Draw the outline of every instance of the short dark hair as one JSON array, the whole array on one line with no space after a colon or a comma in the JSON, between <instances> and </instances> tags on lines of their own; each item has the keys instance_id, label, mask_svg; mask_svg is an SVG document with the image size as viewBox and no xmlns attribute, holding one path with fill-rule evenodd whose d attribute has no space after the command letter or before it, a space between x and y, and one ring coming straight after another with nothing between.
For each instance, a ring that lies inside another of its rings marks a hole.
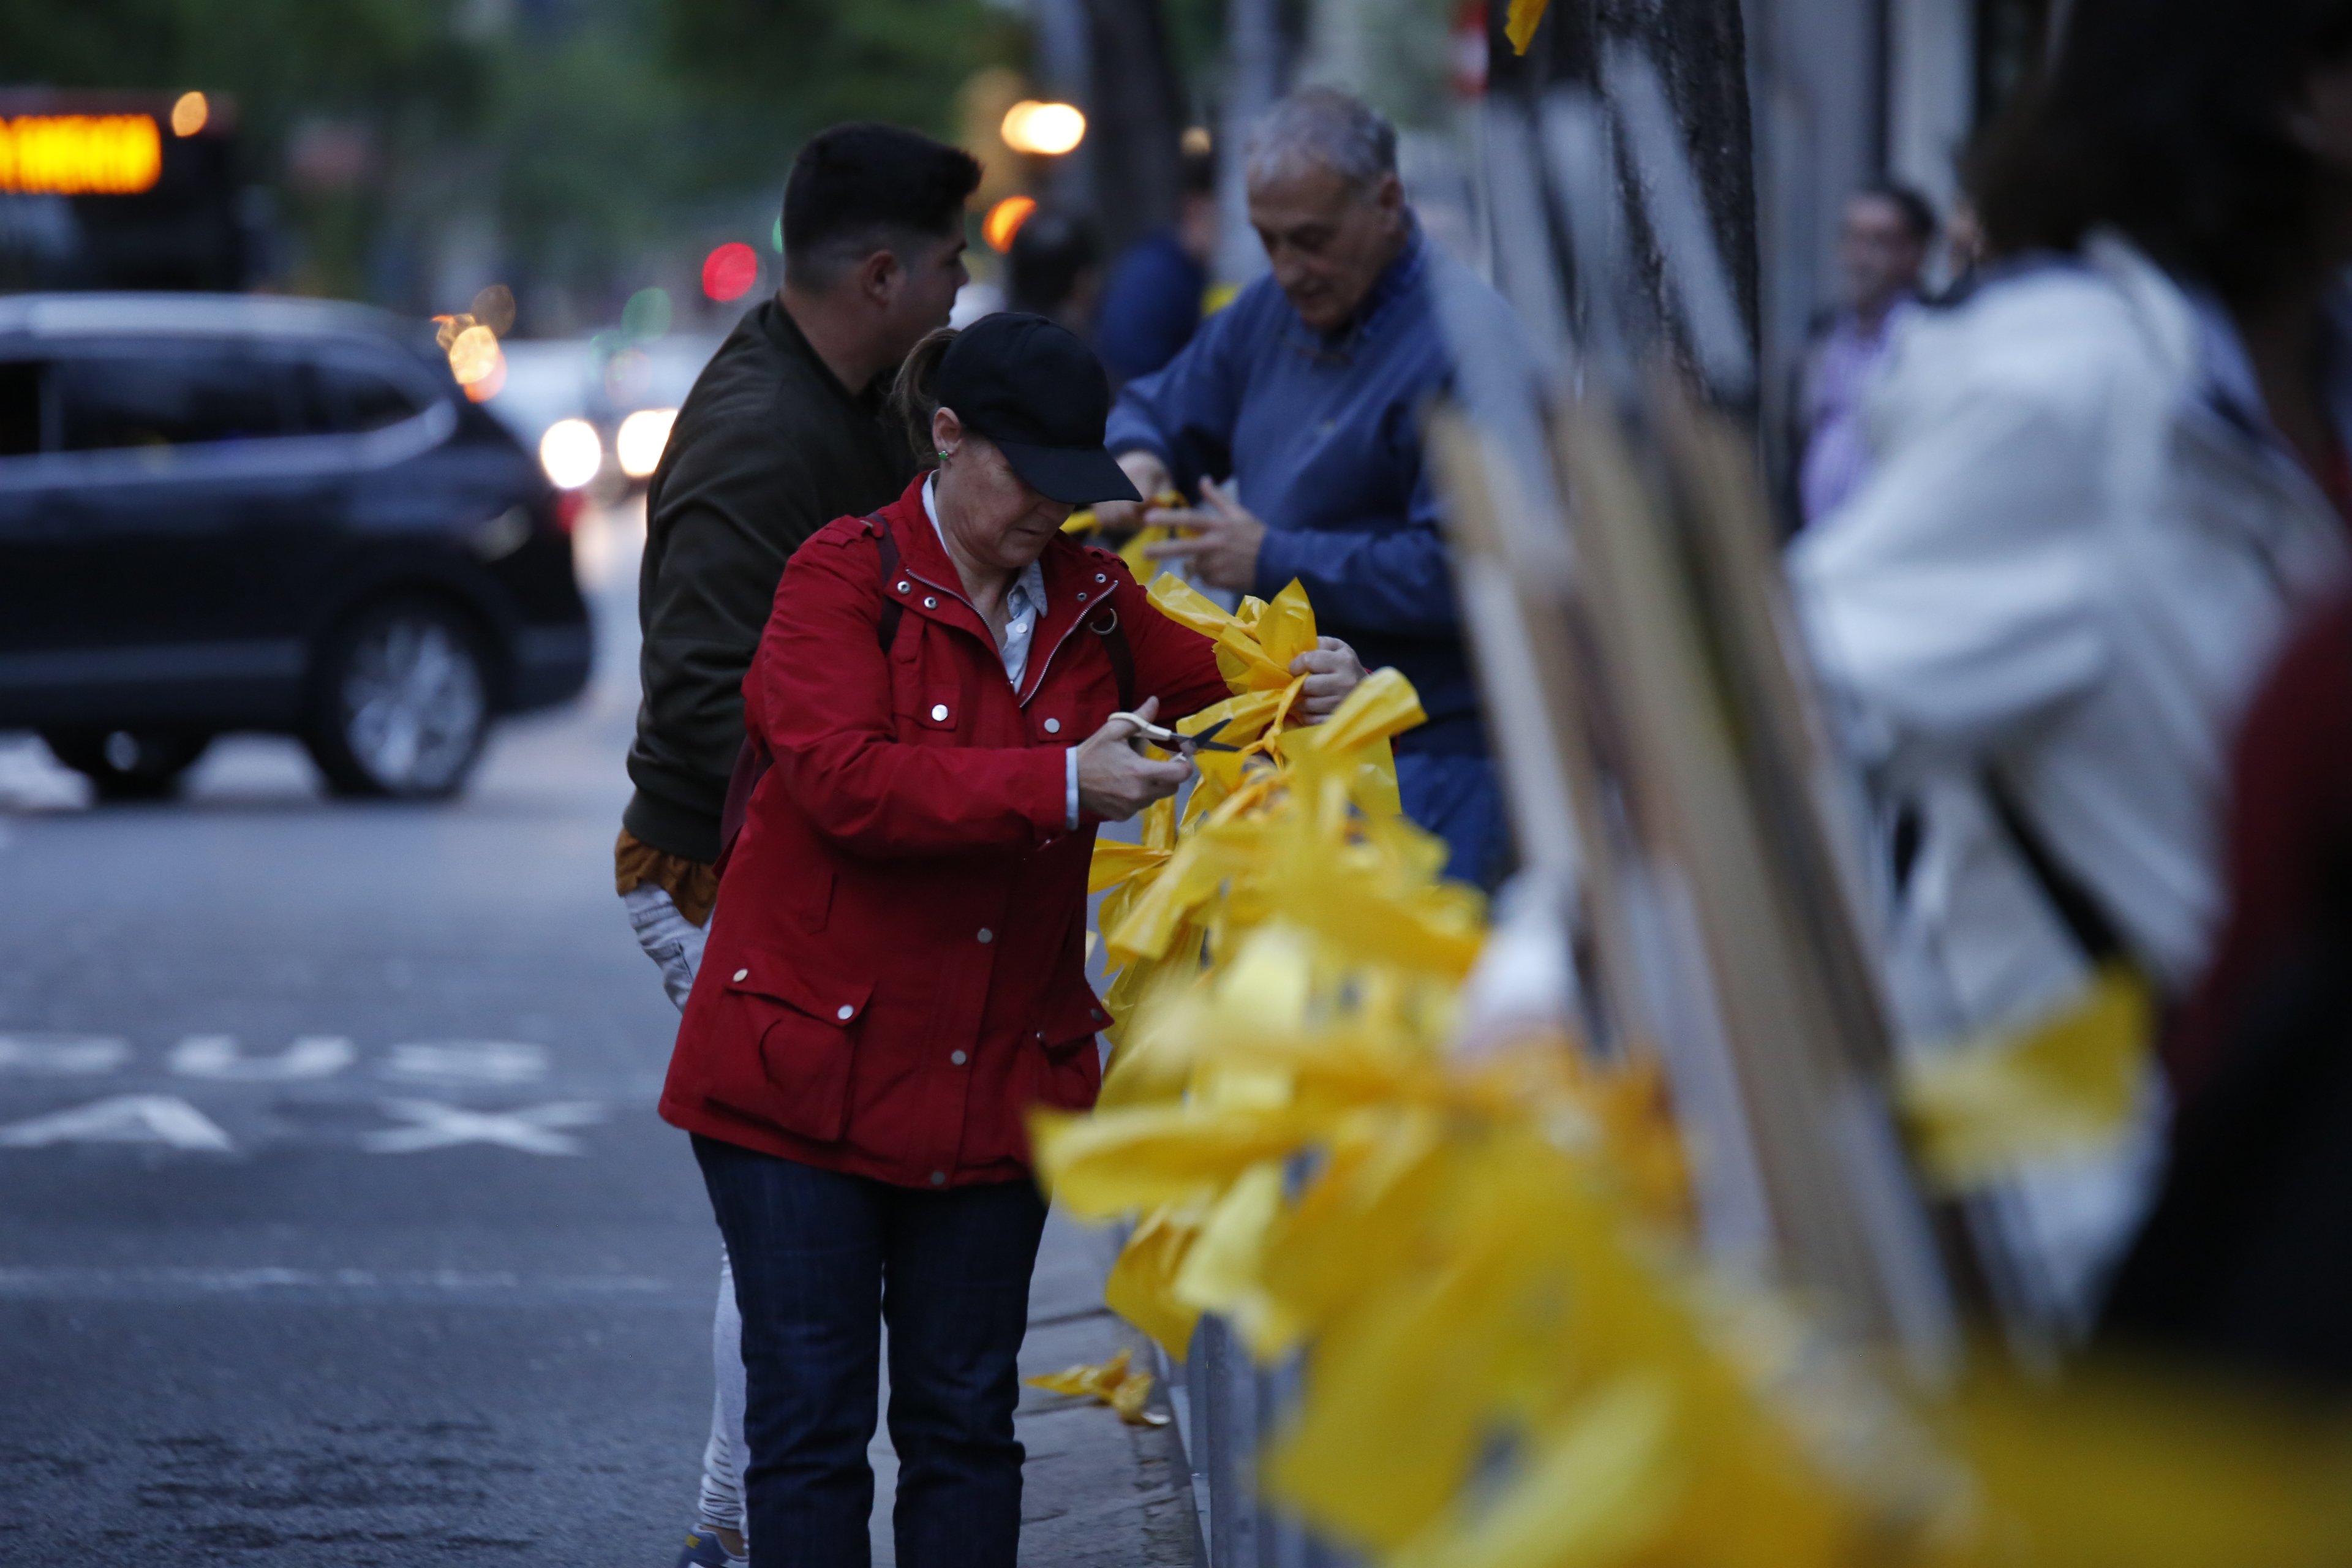
<instances>
[{"instance_id":1,"label":"short dark hair","mask_svg":"<svg viewBox=\"0 0 2352 1568\"><path fill-rule=\"evenodd\" d=\"M938 238L957 230L965 203L981 181L982 166L969 153L901 127L872 123L849 123L831 127L812 139L798 154L787 183L781 214L786 279L795 287L817 291L830 286L842 268L878 249L897 249L919 238Z\"/></svg>"},{"instance_id":2,"label":"short dark hair","mask_svg":"<svg viewBox=\"0 0 2352 1568\"><path fill-rule=\"evenodd\" d=\"M1882 181L1864 185L1853 193L1854 198L1882 201L1894 206L1915 241L1923 245L1932 240L1940 225L1932 204L1927 196L1916 188L1898 182Z\"/></svg>"},{"instance_id":3,"label":"short dark hair","mask_svg":"<svg viewBox=\"0 0 2352 1568\"><path fill-rule=\"evenodd\" d=\"M1179 188L1181 194L1187 195L1214 195L1218 188L1218 166L1215 154L1212 149L1206 147L1197 150L1185 150L1180 155Z\"/></svg>"},{"instance_id":4,"label":"short dark hair","mask_svg":"<svg viewBox=\"0 0 2352 1568\"><path fill-rule=\"evenodd\" d=\"M1006 310L1052 315L1066 302L1087 268L1102 265L1102 247L1093 225L1076 213L1048 208L1033 213L1021 226L1007 254Z\"/></svg>"},{"instance_id":5,"label":"short dark hair","mask_svg":"<svg viewBox=\"0 0 2352 1568\"><path fill-rule=\"evenodd\" d=\"M2326 188L2343 179L2292 137L2285 118L2305 72L2352 56L2352 0L2074 0L2053 63L1998 122L1972 163L1971 182L1990 247L1996 255L2077 250L2091 230L2111 225L2173 273L2208 286L2234 305L2263 298L2316 261Z\"/></svg>"}]
</instances>

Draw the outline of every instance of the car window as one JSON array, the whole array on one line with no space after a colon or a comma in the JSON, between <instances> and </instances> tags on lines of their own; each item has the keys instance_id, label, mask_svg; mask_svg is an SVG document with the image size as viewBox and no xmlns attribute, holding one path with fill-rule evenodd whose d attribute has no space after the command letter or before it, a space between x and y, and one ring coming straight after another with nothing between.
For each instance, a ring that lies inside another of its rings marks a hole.
<instances>
[{"instance_id":1,"label":"car window","mask_svg":"<svg viewBox=\"0 0 2352 1568\"><path fill-rule=\"evenodd\" d=\"M230 348L193 345L185 349L143 347L74 354L57 362L64 451L164 448L217 445L276 437L289 433L293 397L290 366L249 358Z\"/></svg>"},{"instance_id":2,"label":"car window","mask_svg":"<svg viewBox=\"0 0 2352 1568\"><path fill-rule=\"evenodd\" d=\"M337 434L367 433L415 417L420 409L411 394L385 373L371 366L337 360L322 360L308 366L308 393L305 428L315 433Z\"/></svg>"},{"instance_id":3,"label":"car window","mask_svg":"<svg viewBox=\"0 0 2352 1568\"><path fill-rule=\"evenodd\" d=\"M0 458L31 455L40 450L40 364L35 361L0 362Z\"/></svg>"}]
</instances>

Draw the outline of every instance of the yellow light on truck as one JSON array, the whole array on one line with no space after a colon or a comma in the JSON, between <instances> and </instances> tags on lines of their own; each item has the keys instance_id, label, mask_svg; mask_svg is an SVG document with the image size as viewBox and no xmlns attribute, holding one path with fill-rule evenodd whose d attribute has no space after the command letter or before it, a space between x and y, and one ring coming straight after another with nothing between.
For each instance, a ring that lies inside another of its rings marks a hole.
<instances>
[{"instance_id":1,"label":"yellow light on truck","mask_svg":"<svg viewBox=\"0 0 2352 1568\"><path fill-rule=\"evenodd\" d=\"M138 194L154 187L162 173L162 139L156 120L144 114L113 115L25 115L0 119L0 193L71 195Z\"/></svg>"},{"instance_id":2,"label":"yellow light on truck","mask_svg":"<svg viewBox=\"0 0 2352 1568\"><path fill-rule=\"evenodd\" d=\"M184 138L195 135L205 128L210 117L209 105L205 94L200 91L192 90L183 94L175 100L170 114L170 123L174 136Z\"/></svg>"}]
</instances>

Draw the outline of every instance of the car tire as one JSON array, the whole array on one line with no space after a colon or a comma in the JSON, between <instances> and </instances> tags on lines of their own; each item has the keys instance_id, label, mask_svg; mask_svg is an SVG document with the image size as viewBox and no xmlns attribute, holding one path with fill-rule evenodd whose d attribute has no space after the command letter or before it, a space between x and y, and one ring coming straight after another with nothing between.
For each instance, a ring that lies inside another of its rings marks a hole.
<instances>
[{"instance_id":1,"label":"car tire","mask_svg":"<svg viewBox=\"0 0 2352 1568\"><path fill-rule=\"evenodd\" d=\"M312 700L302 738L333 795L428 801L452 797L462 788L481 752L491 717L490 668L480 635L468 616L444 600L406 596L368 606L336 628L325 640L312 675Z\"/></svg>"},{"instance_id":2,"label":"car tire","mask_svg":"<svg viewBox=\"0 0 2352 1568\"><path fill-rule=\"evenodd\" d=\"M42 731L42 739L59 763L89 778L99 799L111 801L159 800L172 796L185 771L200 758L214 737L206 731L75 729Z\"/></svg>"}]
</instances>

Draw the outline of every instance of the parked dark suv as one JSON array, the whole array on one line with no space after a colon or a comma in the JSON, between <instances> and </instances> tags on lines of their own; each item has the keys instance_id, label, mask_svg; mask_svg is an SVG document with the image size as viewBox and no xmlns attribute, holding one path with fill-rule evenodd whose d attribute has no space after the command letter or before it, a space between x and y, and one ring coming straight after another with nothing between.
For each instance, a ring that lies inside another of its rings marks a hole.
<instances>
[{"instance_id":1,"label":"parked dark suv","mask_svg":"<svg viewBox=\"0 0 2352 1568\"><path fill-rule=\"evenodd\" d=\"M298 734L338 794L444 797L463 785L493 716L561 702L583 689L592 652L587 614L574 578L568 505L511 435L463 395L428 334L360 306L231 295L77 295L0 297L0 729L37 729L58 757L110 795L160 795L225 730Z\"/></svg>"}]
</instances>

